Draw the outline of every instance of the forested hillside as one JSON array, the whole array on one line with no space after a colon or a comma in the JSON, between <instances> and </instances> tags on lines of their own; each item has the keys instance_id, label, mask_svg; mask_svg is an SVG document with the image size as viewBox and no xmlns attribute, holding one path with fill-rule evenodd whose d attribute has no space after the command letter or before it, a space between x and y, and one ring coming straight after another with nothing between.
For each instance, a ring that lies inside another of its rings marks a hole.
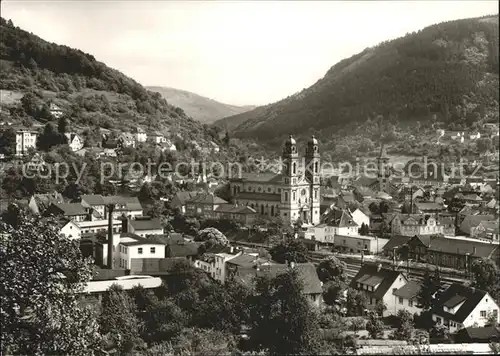
<instances>
[{"instance_id":1,"label":"forested hillside","mask_svg":"<svg viewBox=\"0 0 500 356\"><path fill-rule=\"evenodd\" d=\"M494 121L498 114L498 15L480 18L459 20L434 25L392 41L382 43L341 61L332 67L323 78L310 87L279 102L221 120L217 125L226 125L241 137L255 137L267 141L274 140L279 141L288 133L300 134L314 132L323 137L329 137L347 124L357 123L361 124L380 115L397 123L431 120L460 124L480 119Z\"/></svg>"},{"instance_id":2,"label":"forested hillside","mask_svg":"<svg viewBox=\"0 0 500 356\"><path fill-rule=\"evenodd\" d=\"M73 128L93 126L124 130L140 126L151 129L163 129L176 130L192 137L204 135L204 129L202 125L186 115L182 109L169 104L160 94L149 91L132 79L98 61L91 55L76 49L48 42L15 26L12 22L2 18L0 25L0 87L2 91L2 120L6 120L8 115L10 120L23 122L28 125L35 119L43 122L44 117L42 108L50 102L59 105L68 116ZM32 110L21 103L20 98L30 91L35 99Z\"/></svg>"}]
</instances>

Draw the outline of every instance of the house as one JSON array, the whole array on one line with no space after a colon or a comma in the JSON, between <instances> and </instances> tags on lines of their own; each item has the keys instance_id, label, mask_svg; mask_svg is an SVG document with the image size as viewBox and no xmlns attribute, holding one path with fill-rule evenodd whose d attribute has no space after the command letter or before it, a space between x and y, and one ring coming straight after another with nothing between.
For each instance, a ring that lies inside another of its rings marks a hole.
<instances>
[{"instance_id":1,"label":"house","mask_svg":"<svg viewBox=\"0 0 500 356\"><path fill-rule=\"evenodd\" d=\"M495 325L488 325L490 326L478 327L469 327L461 329L455 333L454 338L454 343L483 343L500 342L500 327Z\"/></svg>"},{"instance_id":2,"label":"house","mask_svg":"<svg viewBox=\"0 0 500 356\"><path fill-rule=\"evenodd\" d=\"M220 150L219 146L214 142L212 141L209 142L210 147L213 152L218 153Z\"/></svg>"},{"instance_id":3,"label":"house","mask_svg":"<svg viewBox=\"0 0 500 356\"><path fill-rule=\"evenodd\" d=\"M29 199L28 206L32 213L36 215L40 215L44 213L47 208L53 203L63 203L64 201L63 197L62 197L61 193L54 191L55 192L44 194L35 194Z\"/></svg>"},{"instance_id":4,"label":"house","mask_svg":"<svg viewBox=\"0 0 500 356\"><path fill-rule=\"evenodd\" d=\"M200 192L194 191L180 191L175 194L170 203L170 208L174 210L175 209L179 210L180 214L185 214L186 212L186 202L197 195Z\"/></svg>"},{"instance_id":5,"label":"house","mask_svg":"<svg viewBox=\"0 0 500 356\"><path fill-rule=\"evenodd\" d=\"M136 136L135 138L137 142L146 142L147 140L147 135L143 128L137 127L135 135Z\"/></svg>"},{"instance_id":6,"label":"house","mask_svg":"<svg viewBox=\"0 0 500 356\"><path fill-rule=\"evenodd\" d=\"M106 157L117 157L117 154L116 149L112 148L104 148L102 151L102 155Z\"/></svg>"},{"instance_id":7,"label":"house","mask_svg":"<svg viewBox=\"0 0 500 356\"><path fill-rule=\"evenodd\" d=\"M474 232L474 230L481 222L486 221L496 221L495 217L492 215L467 215L463 220L461 223L459 228L461 232L467 235L472 236Z\"/></svg>"},{"instance_id":8,"label":"house","mask_svg":"<svg viewBox=\"0 0 500 356\"><path fill-rule=\"evenodd\" d=\"M82 195L81 198L81 205L86 208L88 209L92 209L93 211L97 213L101 220L102 219L107 219L106 208L106 203L102 195L98 195L92 194L94 195Z\"/></svg>"},{"instance_id":9,"label":"house","mask_svg":"<svg viewBox=\"0 0 500 356\"><path fill-rule=\"evenodd\" d=\"M469 139L471 140L475 140L481 138L481 134L478 130L477 132L470 133L469 135Z\"/></svg>"},{"instance_id":10,"label":"house","mask_svg":"<svg viewBox=\"0 0 500 356\"><path fill-rule=\"evenodd\" d=\"M161 147L162 151L177 151L177 148L174 143L167 139L164 143L161 144Z\"/></svg>"},{"instance_id":11,"label":"house","mask_svg":"<svg viewBox=\"0 0 500 356\"><path fill-rule=\"evenodd\" d=\"M411 237L403 236L393 236L384 247L384 254L398 260L406 260L410 259L417 262L434 264L442 267L446 267L461 270L469 269L475 259L486 258L494 260L499 258L499 245L485 242L479 240L467 239L469 240L426 235L418 236Z\"/></svg>"},{"instance_id":12,"label":"house","mask_svg":"<svg viewBox=\"0 0 500 356\"><path fill-rule=\"evenodd\" d=\"M185 258L180 257L178 258L154 258L148 257L150 258L132 258L130 261L130 275L145 275L158 277L159 276L167 276L176 273L176 267L186 262Z\"/></svg>"},{"instance_id":13,"label":"house","mask_svg":"<svg viewBox=\"0 0 500 356\"><path fill-rule=\"evenodd\" d=\"M215 216L214 212L220 205L229 204L225 200L214 195L211 191L210 193L200 193L190 199L186 201L186 216L203 216L209 218L214 218Z\"/></svg>"},{"instance_id":14,"label":"house","mask_svg":"<svg viewBox=\"0 0 500 356\"><path fill-rule=\"evenodd\" d=\"M108 229L108 219L89 220L77 222L77 224L81 230L82 236L86 234L107 233ZM122 220L112 219L112 227L114 234L118 234L122 232Z\"/></svg>"},{"instance_id":15,"label":"house","mask_svg":"<svg viewBox=\"0 0 500 356\"><path fill-rule=\"evenodd\" d=\"M64 236L72 240L77 239L81 239L81 230L79 226L75 222L70 219L66 218L62 218L55 222L59 230L60 235Z\"/></svg>"},{"instance_id":16,"label":"house","mask_svg":"<svg viewBox=\"0 0 500 356\"><path fill-rule=\"evenodd\" d=\"M58 119L63 116L63 112L61 108L55 104L53 103L51 103L49 109L49 110L51 114L54 118Z\"/></svg>"},{"instance_id":17,"label":"house","mask_svg":"<svg viewBox=\"0 0 500 356\"><path fill-rule=\"evenodd\" d=\"M497 219L492 221L482 221L475 227L471 227L471 236L482 240L493 241L499 241L499 223Z\"/></svg>"},{"instance_id":18,"label":"house","mask_svg":"<svg viewBox=\"0 0 500 356\"><path fill-rule=\"evenodd\" d=\"M123 224L122 231L130 232L137 235L141 237L145 237L149 235L163 235L164 231L163 225L159 219L148 216L136 216L134 219L130 218L123 220Z\"/></svg>"},{"instance_id":19,"label":"house","mask_svg":"<svg viewBox=\"0 0 500 356\"><path fill-rule=\"evenodd\" d=\"M450 131L446 134L453 140L458 141L461 143L463 143L465 138L465 132L463 131Z\"/></svg>"},{"instance_id":20,"label":"house","mask_svg":"<svg viewBox=\"0 0 500 356\"><path fill-rule=\"evenodd\" d=\"M176 240L178 241L173 241L168 243L166 247L166 257L171 258L177 257L178 258L184 258L190 261L194 262L200 254L199 249L201 243L197 242L193 242L181 240Z\"/></svg>"},{"instance_id":21,"label":"house","mask_svg":"<svg viewBox=\"0 0 500 356\"><path fill-rule=\"evenodd\" d=\"M16 156L21 156L27 154L29 149L36 150L36 145L38 133L37 131L22 129L17 131L16 132Z\"/></svg>"},{"instance_id":22,"label":"house","mask_svg":"<svg viewBox=\"0 0 500 356\"><path fill-rule=\"evenodd\" d=\"M110 204L114 205L113 215L113 219L118 219L124 216L133 218L137 216L143 216L143 209L137 197L113 196L105 196L104 199L106 205Z\"/></svg>"},{"instance_id":23,"label":"house","mask_svg":"<svg viewBox=\"0 0 500 356\"><path fill-rule=\"evenodd\" d=\"M353 235L334 235L334 241L335 247L344 252L356 253L373 254L378 254L389 240L381 238L369 236Z\"/></svg>"},{"instance_id":24,"label":"house","mask_svg":"<svg viewBox=\"0 0 500 356\"><path fill-rule=\"evenodd\" d=\"M214 217L217 219L223 219L236 221L243 225L251 225L256 220L257 216L257 212L250 207L245 205L229 204L220 204L214 211Z\"/></svg>"},{"instance_id":25,"label":"house","mask_svg":"<svg viewBox=\"0 0 500 356\"><path fill-rule=\"evenodd\" d=\"M361 291L367 298L369 303L368 308L371 309L375 308L378 302L384 302L387 308L383 313L384 317L391 315L394 315L394 309L396 311L394 293L408 282L407 278L400 272L377 265L367 263L363 265L351 281L350 287Z\"/></svg>"},{"instance_id":26,"label":"house","mask_svg":"<svg viewBox=\"0 0 500 356\"><path fill-rule=\"evenodd\" d=\"M472 327L484 327L488 322L489 315L494 315L498 324L499 307L493 298L487 292L460 284L454 283L443 292L433 308L431 310L433 320L438 325L445 325L451 333L463 328Z\"/></svg>"},{"instance_id":27,"label":"house","mask_svg":"<svg viewBox=\"0 0 500 356\"><path fill-rule=\"evenodd\" d=\"M162 144L166 143L167 140L164 135L158 132L154 132L152 133L151 133L147 136L147 140L153 143L154 144Z\"/></svg>"},{"instance_id":28,"label":"house","mask_svg":"<svg viewBox=\"0 0 500 356\"><path fill-rule=\"evenodd\" d=\"M326 226L333 228L333 235L358 235L358 230L360 226L356 223L351 215L347 209L341 209L334 207L331 210L326 212L321 218L321 224L326 224Z\"/></svg>"},{"instance_id":29,"label":"house","mask_svg":"<svg viewBox=\"0 0 500 356\"><path fill-rule=\"evenodd\" d=\"M351 213L350 214L354 222L355 223L360 227L364 224L369 227L370 225L370 219L369 215L365 214L363 211L358 208Z\"/></svg>"},{"instance_id":30,"label":"house","mask_svg":"<svg viewBox=\"0 0 500 356\"><path fill-rule=\"evenodd\" d=\"M147 239L132 233L121 233L120 240L118 247L119 253L119 259L118 263L120 268L130 269L131 265L131 259L142 258L140 259L149 258L165 258L165 243L152 239Z\"/></svg>"},{"instance_id":31,"label":"house","mask_svg":"<svg viewBox=\"0 0 500 356\"><path fill-rule=\"evenodd\" d=\"M119 147L123 148L126 147L130 147L135 148L135 143L136 141L134 135L130 133L126 132L122 132L118 137L117 142Z\"/></svg>"},{"instance_id":32,"label":"house","mask_svg":"<svg viewBox=\"0 0 500 356\"><path fill-rule=\"evenodd\" d=\"M407 236L422 235L444 234L444 227L434 216L427 214L398 214L392 219L391 226L392 235L403 235Z\"/></svg>"},{"instance_id":33,"label":"house","mask_svg":"<svg viewBox=\"0 0 500 356\"><path fill-rule=\"evenodd\" d=\"M71 150L74 152L78 151L82 149L84 145L84 139L76 133L72 132L70 133L65 133L65 136L67 139L68 144Z\"/></svg>"},{"instance_id":34,"label":"house","mask_svg":"<svg viewBox=\"0 0 500 356\"><path fill-rule=\"evenodd\" d=\"M52 203L46 210L43 215L46 216L63 216L68 218L77 223L82 221L89 220L89 212L79 203Z\"/></svg>"},{"instance_id":35,"label":"house","mask_svg":"<svg viewBox=\"0 0 500 356\"><path fill-rule=\"evenodd\" d=\"M395 299L392 305L394 306L393 315L397 315L400 310L405 310L411 313L412 315L421 313L422 309L417 306L417 297L421 289L421 283L414 280L410 280L405 285L398 289L393 293Z\"/></svg>"}]
</instances>

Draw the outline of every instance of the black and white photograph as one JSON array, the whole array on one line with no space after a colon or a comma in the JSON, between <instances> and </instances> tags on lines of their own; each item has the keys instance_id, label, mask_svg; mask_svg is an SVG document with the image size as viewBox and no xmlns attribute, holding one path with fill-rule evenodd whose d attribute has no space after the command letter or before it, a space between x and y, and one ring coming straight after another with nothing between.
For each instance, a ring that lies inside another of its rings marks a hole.
<instances>
[{"instance_id":1,"label":"black and white photograph","mask_svg":"<svg viewBox=\"0 0 500 356\"><path fill-rule=\"evenodd\" d=\"M0 355L70 356L219 356L500 354L499 2L494 0L321 1L211 0L3 0L0 6Z\"/></svg>"}]
</instances>

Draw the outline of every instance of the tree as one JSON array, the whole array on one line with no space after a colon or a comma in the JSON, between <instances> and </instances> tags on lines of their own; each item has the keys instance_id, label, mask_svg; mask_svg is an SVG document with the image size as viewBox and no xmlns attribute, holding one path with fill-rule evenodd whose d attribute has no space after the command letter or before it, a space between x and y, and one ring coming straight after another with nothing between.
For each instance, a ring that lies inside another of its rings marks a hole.
<instances>
[{"instance_id":1,"label":"tree","mask_svg":"<svg viewBox=\"0 0 500 356\"><path fill-rule=\"evenodd\" d=\"M223 332L209 329L190 328L188 329L184 329L180 335L173 340L173 349L176 351L175 354L184 355L222 355L231 354L231 350L235 348L235 343L234 336Z\"/></svg>"},{"instance_id":2,"label":"tree","mask_svg":"<svg viewBox=\"0 0 500 356\"><path fill-rule=\"evenodd\" d=\"M35 94L31 91L25 94L21 99L21 104L26 114L30 116L35 116L38 111L38 100Z\"/></svg>"},{"instance_id":3,"label":"tree","mask_svg":"<svg viewBox=\"0 0 500 356\"><path fill-rule=\"evenodd\" d=\"M9 156L13 156L16 152L16 135L15 131L11 128L8 128L10 129L0 131L0 154L3 154L8 157Z\"/></svg>"},{"instance_id":4,"label":"tree","mask_svg":"<svg viewBox=\"0 0 500 356\"><path fill-rule=\"evenodd\" d=\"M435 295L440 288L442 283L439 268L436 267L435 271L433 275L430 274L428 269L426 270L422 281L421 288L417 296L417 306L425 310L430 310L434 305L435 299Z\"/></svg>"},{"instance_id":5,"label":"tree","mask_svg":"<svg viewBox=\"0 0 500 356\"><path fill-rule=\"evenodd\" d=\"M480 153L483 153L491 149L492 145L492 140L489 138L479 138L476 140L476 144L478 149Z\"/></svg>"},{"instance_id":6,"label":"tree","mask_svg":"<svg viewBox=\"0 0 500 356\"><path fill-rule=\"evenodd\" d=\"M333 281L326 282L323 287L324 292L323 293L323 300L325 304L332 306L338 304L340 305L343 295L342 293L346 290L347 286L345 283L339 280L331 280Z\"/></svg>"},{"instance_id":7,"label":"tree","mask_svg":"<svg viewBox=\"0 0 500 356\"><path fill-rule=\"evenodd\" d=\"M319 346L319 329L318 318L307 298L303 293L303 284L299 277L296 269L291 269L273 278L267 276L257 277L255 286L256 292L252 297L250 305L254 305L251 314L251 325L250 338L254 350L267 349L271 355L294 354L316 354Z\"/></svg>"},{"instance_id":8,"label":"tree","mask_svg":"<svg viewBox=\"0 0 500 356\"><path fill-rule=\"evenodd\" d=\"M369 228L367 224L363 223L362 224L359 230L359 234L363 236L365 236L369 234Z\"/></svg>"},{"instance_id":9,"label":"tree","mask_svg":"<svg viewBox=\"0 0 500 356\"><path fill-rule=\"evenodd\" d=\"M195 241L199 241L203 242L208 246L228 246L229 242L226 236L221 232L217 229L213 228L206 228L198 232L197 236L195 237Z\"/></svg>"},{"instance_id":10,"label":"tree","mask_svg":"<svg viewBox=\"0 0 500 356\"><path fill-rule=\"evenodd\" d=\"M334 256L330 256L329 258L323 260L318 264L317 269L317 273L320 280L324 283L335 280L338 280L342 282L346 282L346 274L345 272L346 268L346 264L338 259L338 258Z\"/></svg>"},{"instance_id":11,"label":"tree","mask_svg":"<svg viewBox=\"0 0 500 356\"><path fill-rule=\"evenodd\" d=\"M375 309L376 314L380 316L383 316L384 310L385 312L387 310L387 306L382 299L381 299L376 302Z\"/></svg>"},{"instance_id":12,"label":"tree","mask_svg":"<svg viewBox=\"0 0 500 356\"><path fill-rule=\"evenodd\" d=\"M490 259L482 258L483 259L478 259L473 262L471 267L471 271L474 281L473 286L479 289L486 291L493 296L497 295L500 291L500 273L498 267L494 261Z\"/></svg>"},{"instance_id":13,"label":"tree","mask_svg":"<svg viewBox=\"0 0 500 356\"><path fill-rule=\"evenodd\" d=\"M355 289L349 288L347 292L347 296L346 300L345 305L347 316L362 316L367 308L368 302L366 296L361 292Z\"/></svg>"},{"instance_id":14,"label":"tree","mask_svg":"<svg viewBox=\"0 0 500 356\"><path fill-rule=\"evenodd\" d=\"M365 138L361 140L361 141L358 148L360 152L368 152L373 150L375 146L374 145L373 141L368 138Z\"/></svg>"},{"instance_id":15,"label":"tree","mask_svg":"<svg viewBox=\"0 0 500 356\"><path fill-rule=\"evenodd\" d=\"M66 143L66 137L56 132L52 123L47 123L42 133L37 140L37 146L40 150L44 151L48 151L54 146Z\"/></svg>"},{"instance_id":16,"label":"tree","mask_svg":"<svg viewBox=\"0 0 500 356\"><path fill-rule=\"evenodd\" d=\"M131 297L119 287L116 285L112 285L107 293L104 297L102 303L102 312L99 318L100 329L101 333L108 339L113 347L118 349L121 354L126 354L131 352L141 341L139 335L139 322L136 316L136 307Z\"/></svg>"},{"instance_id":17,"label":"tree","mask_svg":"<svg viewBox=\"0 0 500 356\"><path fill-rule=\"evenodd\" d=\"M1 218L4 223L11 226L11 227L15 229L19 228L21 223L22 223L24 216L24 214L17 204L16 204L10 203L12 204L9 204L6 210L1 214Z\"/></svg>"},{"instance_id":18,"label":"tree","mask_svg":"<svg viewBox=\"0 0 500 356\"><path fill-rule=\"evenodd\" d=\"M372 339L377 339L382 337L383 336L384 326L383 322L381 321L379 317L376 313L372 312L373 313L370 313L368 321L366 325L366 329Z\"/></svg>"},{"instance_id":19,"label":"tree","mask_svg":"<svg viewBox=\"0 0 500 356\"><path fill-rule=\"evenodd\" d=\"M59 118L58 125L58 133L62 135L66 134L67 132L68 125L66 117L63 114L63 116Z\"/></svg>"},{"instance_id":20,"label":"tree","mask_svg":"<svg viewBox=\"0 0 500 356\"><path fill-rule=\"evenodd\" d=\"M414 334L415 330L413 322L413 317L408 311L404 310L400 310L397 315L398 319L398 326L393 335L394 339L399 340L409 341L413 339Z\"/></svg>"},{"instance_id":21,"label":"tree","mask_svg":"<svg viewBox=\"0 0 500 356\"><path fill-rule=\"evenodd\" d=\"M99 350L100 337L98 333L98 325L92 311L79 304L79 294L84 286L91 279L91 270L90 261L84 258L79 250L78 243L60 235L54 222L25 218L20 223L17 229L0 222L0 234L4 234L0 241L0 262L2 269L0 276L1 294L0 292L2 325L1 344L3 354L60 354L83 355L96 354Z\"/></svg>"},{"instance_id":22,"label":"tree","mask_svg":"<svg viewBox=\"0 0 500 356\"><path fill-rule=\"evenodd\" d=\"M307 262L307 258L308 252L307 247L299 240L294 239L286 242L285 243L281 243L273 247L270 251L270 253L274 261L281 263L291 262L302 263Z\"/></svg>"}]
</instances>

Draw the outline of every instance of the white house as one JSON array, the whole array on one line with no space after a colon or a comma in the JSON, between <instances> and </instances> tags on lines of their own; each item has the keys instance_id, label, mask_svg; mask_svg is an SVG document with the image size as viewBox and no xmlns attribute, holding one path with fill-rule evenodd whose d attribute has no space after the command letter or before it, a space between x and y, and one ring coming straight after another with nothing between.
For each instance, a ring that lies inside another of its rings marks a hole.
<instances>
[{"instance_id":1,"label":"white house","mask_svg":"<svg viewBox=\"0 0 500 356\"><path fill-rule=\"evenodd\" d=\"M419 314L421 313L422 309L417 307L417 296L419 293L421 288L421 284L417 281L411 280L393 293L394 299L393 303L391 305L395 309L391 311L395 316L401 310L405 310L411 313L412 315L416 313Z\"/></svg>"},{"instance_id":2,"label":"white house","mask_svg":"<svg viewBox=\"0 0 500 356\"><path fill-rule=\"evenodd\" d=\"M220 149L218 145L215 142L211 141L210 140L210 144L212 151L216 153L220 151Z\"/></svg>"},{"instance_id":3,"label":"white house","mask_svg":"<svg viewBox=\"0 0 500 356\"><path fill-rule=\"evenodd\" d=\"M437 324L446 326L449 330L452 333L463 328L472 327L483 327L488 323L490 316L495 317L498 324L499 318L499 306L492 297L487 292L460 284L454 283L442 293L434 308L431 310L432 318Z\"/></svg>"},{"instance_id":4,"label":"white house","mask_svg":"<svg viewBox=\"0 0 500 356\"><path fill-rule=\"evenodd\" d=\"M147 136L147 140L155 144L162 144L166 143L167 140L164 135L158 132L154 132Z\"/></svg>"},{"instance_id":5,"label":"white house","mask_svg":"<svg viewBox=\"0 0 500 356\"><path fill-rule=\"evenodd\" d=\"M325 224L330 227L334 227L333 231L334 235L358 235L358 230L360 226L356 223L350 213L345 209L341 209L334 207L331 210L326 212L321 218L321 223Z\"/></svg>"},{"instance_id":6,"label":"white house","mask_svg":"<svg viewBox=\"0 0 500 356\"><path fill-rule=\"evenodd\" d=\"M378 302L383 302L387 308L383 313L384 317L391 315L394 315L395 306L394 305L395 302L394 293L408 282L407 278L401 273L388 268L384 268L380 265L368 264L369 263L363 265L355 277L351 280L350 287L361 291L367 298L369 303L367 308L374 309Z\"/></svg>"},{"instance_id":7,"label":"white house","mask_svg":"<svg viewBox=\"0 0 500 356\"><path fill-rule=\"evenodd\" d=\"M133 219L129 218L127 220L127 232L133 233L141 237L145 237L149 235L163 235L164 231L161 221L159 219L146 216L137 216Z\"/></svg>"},{"instance_id":8,"label":"white house","mask_svg":"<svg viewBox=\"0 0 500 356\"><path fill-rule=\"evenodd\" d=\"M394 217L391 223L392 233L394 235L412 236L419 235L424 235L445 234L445 226L439 223L434 217L427 214L399 214Z\"/></svg>"},{"instance_id":9,"label":"white house","mask_svg":"<svg viewBox=\"0 0 500 356\"><path fill-rule=\"evenodd\" d=\"M479 131L474 133L473 133L469 135L470 140L475 140L481 138L481 135Z\"/></svg>"},{"instance_id":10,"label":"white house","mask_svg":"<svg viewBox=\"0 0 500 356\"><path fill-rule=\"evenodd\" d=\"M380 253L389 240L381 238L371 236L351 235L335 235L334 239L334 243L341 251L353 253L377 254Z\"/></svg>"},{"instance_id":11,"label":"white house","mask_svg":"<svg viewBox=\"0 0 500 356\"><path fill-rule=\"evenodd\" d=\"M219 253L215 254L215 258L213 266L213 278L217 280L223 284L225 283L226 275L226 262L227 262L242 254L241 250L235 254L231 253ZM234 252L234 250L230 249Z\"/></svg>"},{"instance_id":12,"label":"white house","mask_svg":"<svg viewBox=\"0 0 500 356\"><path fill-rule=\"evenodd\" d=\"M78 225L78 224L69 219L65 219L60 222L60 234L70 239L80 239L81 237L81 229Z\"/></svg>"},{"instance_id":13,"label":"white house","mask_svg":"<svg viewBox=\"0 0 500 356\"><path fill-rule=\"evenodd\" d=\"M37 140L38 132L29 130L23 130L25 129L16 131L16 155L19 156L26 154L30 148L36 149L36 144Z\"/></svg>"},{"instance_id":14,"label":"white house","mask_svg":"<svg viewBox=\"0 0 500 356\"><path fill-rule=\"evenodd\" d=\"M77 224L80 228L82 234L86 234L102 232L107 233L108 227L108 219L101 219L103 220L83 221L77 222ZM116 234L121 233L122 229L122 220L113 220L112 222L113 232Z\"/></svg>"},{"instance_id":15,"label":"white house","mask_svg":"<svg viewBox=\"0 0 500 356\"><path fill-rule=\"evenodd\" d=\"M136 130L136 141L139 142L146 142L147 140L147 135L145 131L141 128L139 126Z\"/></svg>"},{"instance_id":16,"label":"white house","mask_svg":"<svg viewBox=\"0 0 500 356\"><path fill-rule=\"evenodd\" d=\"M75 152L83 148L84 142L83 138L82 138L77 134L73 132L69 133L65 133L65 135L68 141L68 144L70 148L73 152Z\"/></svg>"},{"instance_id":17,"label":"white house","mask_svg":"<svg viewBox=\"0 0 500 356\"><path fill-rule=\"evenodd\" d=\"M49 109L52 116L57 119L63 116L63 112L62 109L53 103L51 103Z\"/></svg>"},{"instance_id":18,"label":"white house","mask_svg":"<svg viewBox=\"0 0 500 356\"><path fill-rule=\"evenodd\" d=\"M135 236L132 234L125 234L128 236L121 237L118 247L119 256L118 263L119 267L129 269L131 265L131 258L154 258L165 258L165 244L154 240L145 239L139 236Z\"/></svg>"},{"instance_id":19,"label":"white house","mask_svg":"<svg viewBox=\"0 0 500 356\"><path fill-rule=\"evenodd\" d=\"M81 198L81 205L88 209L93 209L101 218L102 219L107 219L106 211L105 207L106 203L102 195L97 195L91 194L93 195L82 195Z\"/></svg>"},{"instance_id":20,"label":"white house","mask_svg":"<svg viewBox=\"0 0 500 356\"><path fill-rule=\"evenodd\" d=\"M361 227L363 223L364 224L370 227L370 217L358 208L359 209L354 210L351 214L353 220L357 225Z\"/></svg>"}]
</instances>

